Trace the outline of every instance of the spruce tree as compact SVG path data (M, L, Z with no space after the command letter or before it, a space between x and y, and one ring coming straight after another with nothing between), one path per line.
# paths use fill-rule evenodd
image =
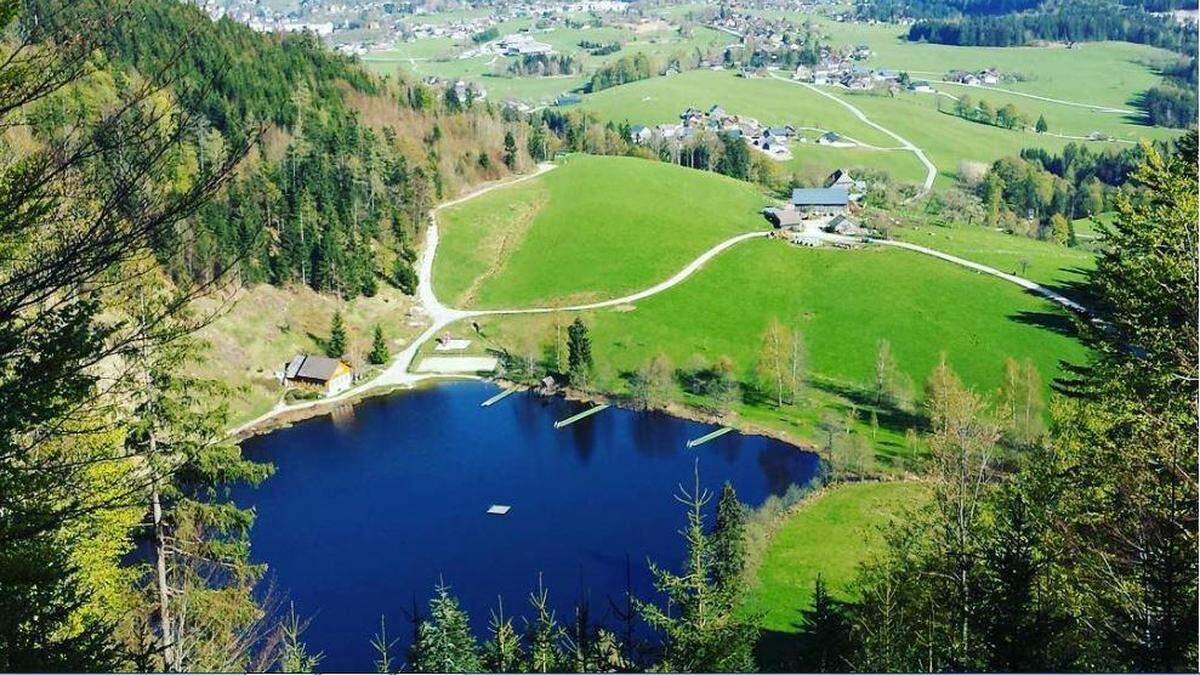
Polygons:
M368 360L371 364L380 365L387 363L390 355L383 333L381 326L377 324L374 329L372 348L368 356Z
M327 356L331 358L339 358L345 353L347 345L347 335L346 330L340 310L334 313L331 322L330 337L327 342L325 351Z
M435 595L429 603L430 616L419 624L416 638L409 652L409 667L416 672L466 673L480 672L483 668L476 641L470 630L468 616L443 583L435 588Z
M738 592L745 563L746 540L745 527L745 506L738 501L735 489L726 481L718 504L716 523L711 539L713 576L714 583L719 590L734 595Z
M564 657L561 646L564 636L564 630L558 623L549 605L548 594L539 575L538 590L530 594L530 603L534 611L534 620L527 623L526 635L529 646L529 657L528 670L532 672L545 673L563 670Z
M757 618L743 616L735 599L718 588L713 580L714 574L712 543L704 533L703 510L711 499L711 494L700 488L697 473L693 490L679 495L678 499L687 505L687 526L683 532L688 548L682 573L676 574L653 563L650 567L656 590L667 598L667 609L642 601L636 602L642 618L654 629L663 634L665 642L663 660L659 665L664 671L707 672L751 671L757 669L752 650L759 637Z
M593 367L593 361L589 331L581 318L577 317L568 328L568 366L571 382L577 385L582 385L586 383Z
M511 170L516 169L517 157L517 146L515 138L511 130L505 133L504 142L503 163Z
M489 624L490 639L484 643L482 650L482 659L484 668L489 672L500 673L510 673L521 672L524 668L523 659L524 655L520 636L513 627L511 618L505 617L502 603L498 612L493 612Z
M1035 129L1037 133L1045 133L1048 129L1048 124L1043 114L1039 116L1038 120L1036 122Z

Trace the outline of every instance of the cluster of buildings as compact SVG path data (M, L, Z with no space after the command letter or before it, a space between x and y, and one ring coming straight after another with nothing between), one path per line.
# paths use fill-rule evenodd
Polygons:
M998 70L994 68L989 68L983 70L974 72L958 70L952 70L947 73L945 77L946 81L968 85L993 85L1000 82L1000 74Z
M468 82L462 79L449 80L434 76L426 76L422 81L428 86L448 89L453 91L455 99L460 102L485 100L488 94L485 88L473 82Z
M878 88L897 89L905 88L910 91L931 94L934 90L928 81L908 79L901 71L885 68L873 69L846 62L823 62L813 67L803 65L797 66L791 77L795 80L820 85L834 85L853 90L869 90Z
M817 246L830 238L820 236L830 234L848 237L868 236L871 232L853 217L853 205L862 198L863 182L853 178L845 169L838 169L826 179L824 187L814 188L795 188L788 202L781 207L770 207L763 209L763 215L783 236L794 243L809 246Z
M750 147L776 160L785 161L792 158L791 148L794 143L808 143L808 138L800 132L805 128L788 124L769 126L752 117L728 113L719 105L714 105L705 111L690 106L681 113L679 123L650 126L634 125L629 128L630 141L642 145L654 145L660 142L685 142L693 140L704 134L724 134L744 138ZM838 147L848 147L854 145L835 132L826 131L815 139L816 144Z

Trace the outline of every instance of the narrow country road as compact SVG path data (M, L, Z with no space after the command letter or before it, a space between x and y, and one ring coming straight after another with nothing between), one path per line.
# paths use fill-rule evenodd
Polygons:
M410 387L419 382L436 378L457 377L468 378L472 376L431 373L411 373L410 368L420 348L440 331L456 321L482 316L543 314L560 311L585 311L634 303L670 289L686 280L719 254L743 242L768 236L770 231L757 231L740 234L720 242L701 254L673 276L649 288L618 298L571 306L476 310L466 310L447 307L437 299L433 286L433 264L439 240L437 213L444 208L463 202L493 190L517 184L553 169L557 165L542 163L535 171L512 180L494 183L439 205L430 211L430 222L418 264L418 305L430 316L430 325L409 343L378 376L331 397L288 404L281 401L270 411L232 430L231 435L241 434L273 418L287 413L349 401L369 391L391 387ZM1076 312L1088 313L1087 308L1052 290L1029 280L1003 272L997 269L922 246L901 241L870 239L870 243L896 247L927 255L1013 283ZM856 243L860 240L840 235L818 232L813 235L831 243Z
M903 148L913 153L926 168L926 176L921 190L907 201L912 201L925 195L931 190L938 171L936 167L919 147L892 131L872 121L857 107L841 98L805 82L801 82L789 79L772 72L771 77L780 81L802 86L843 106L864 123L895 139Z
M1138 111L1128 109L1108 107L1053 98L987 85L969 85L958 82L942 80L928 80L932 83L952 85L967 88L981 89L994 91L1062 105L1090 109L1102 113L1125 114L1139 114Z

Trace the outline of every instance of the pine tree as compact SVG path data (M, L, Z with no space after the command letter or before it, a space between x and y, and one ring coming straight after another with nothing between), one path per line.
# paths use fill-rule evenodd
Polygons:
M529 672L547 673L562 670L564 658L561 647L564 634L562 627L557 623L554 612L550 609L547 590L543 587L541 575L539 575L537 591L530 594L530 602L535 614L534 621L527 621L526 636L529 647L529 659L528 668Z
M323 657L321 653L310 654L300 638L304 628L301 624L295 610L294 604L289 604L289 614L281 628L282 634L279 661L279 671L286 673L314 673Z
M577 317L568 328L568 368L572 383L581 386L587 383L593 366L593 361L589 331L581 318Z
M505 617L503 611L503 605L501 600L499 611L492 613L489 625L490 638L482 647L482 659L484 668L489 672L500 673L510 673L521 672L524 667L523 662L524 656L520 637L513 627L511 618Z
M511 170L515 170L517 162L517 146L515 138L511 130L505 132L504 141L503 163Z
M1049 128L1046 120L1043 113L1038 118L1036 122L1035 129L1037 133L1045 133Z
M331 322L330 337L326 345L325 353L331 358L339 358L343 356L347 347L347 334L343 319L340 310L334 312Z
M409 654L409 667L418 672L467 673L481 672L483 666L476 641L470 630L468 617L444 584L439 584L429 604L430 616L418 625L417 634Z
M380 365L387 363L390 357L389 351L383 333L381 326L377 324L374 328L372 347L367 359L371 364Z
M688 548L683 573L675 574L653 563L650 567L656 590L667 597L669 610L639 600L637 604L644 621L664 635L665 651L660 666L664 671L705 672L753 671L756 666L752 650L759 637L757 618L742 615L734 598L717 588L714 582L713 556L710 539L704 534L703 509L711 499L711 494L701 489L697 472L693 489L676 497L687 506L687 526L683 532Z
M745 523L746 515L744 505L739 502L735 491L731 484L726 481L718 503L716 523L711 539L713 579L715 585L718 589L735 596L740 590L745 562L746 542Z

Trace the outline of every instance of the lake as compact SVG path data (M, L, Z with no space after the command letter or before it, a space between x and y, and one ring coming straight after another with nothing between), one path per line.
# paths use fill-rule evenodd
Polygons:
M423 610L440 578L461 601L481 638L500 597L507 615L523 615L540 573L562 623L571 623L576 602L586 597L594 619L613 621L611 600L622 603L629 578L638 597L653 598L646 559L676 568L683 554L684 507L673 498L681 484L692 486L694 462L698 462L701 485L714 492L709 525L722 484L730 481L742 501L752 506L812 479L819 468L816 455L768 438L730 433L690 450L684 444L716 428L660 414L609 409L557 431L552 423L589 407L584 404L525 393L513 395L485 409L478 405L498 390L480 381L442 384L361 403L334 416L316 418L243 442L247 457L274 463L278 471L258 488L236 490L235 501L258 511L252 538L254 560L268 563L276 592L312 621L303 636L311 650L324 652L322 671L371 670L374 653L369 641L386 614L389 634L402 639L393 655L401 658L413 631L408 619L415 601ZM512 505L508 515L487 515L492 504Z

